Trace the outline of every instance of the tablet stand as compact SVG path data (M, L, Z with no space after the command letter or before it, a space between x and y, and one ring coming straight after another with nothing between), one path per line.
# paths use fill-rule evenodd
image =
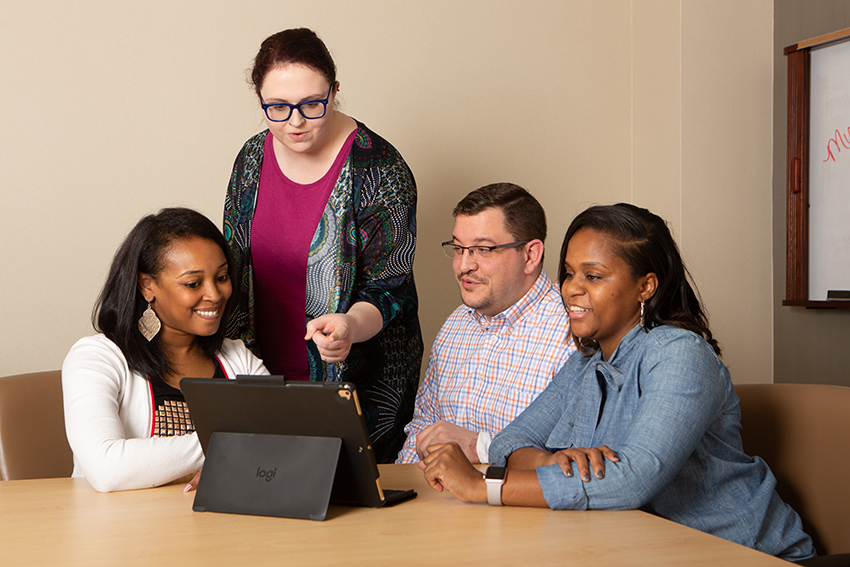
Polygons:
M326 516L342 442L340 438L216 432L211 435L205 462L193 506L193 510L323 520Z

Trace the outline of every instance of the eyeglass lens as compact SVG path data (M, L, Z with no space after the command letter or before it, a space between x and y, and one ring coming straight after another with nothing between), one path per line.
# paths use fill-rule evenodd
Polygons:
M491 251L490 247L478 247L480 246L463 247L458 245L446 244L443 247L444 252L447 257L452 258L463 256L464 249L468 251L470 258L487 258L491 255Z

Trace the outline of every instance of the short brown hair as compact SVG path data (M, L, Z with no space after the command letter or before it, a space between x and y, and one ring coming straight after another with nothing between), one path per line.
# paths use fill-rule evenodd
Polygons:
M503 212L507 231L517 240L531 240L538 239L545 243L547 231L545 212L539 202L525 189L513 183L502 182L484 186L471 192L459 202L453 211L454 218L459 215L470 216L478 214L487 209L498 208Z

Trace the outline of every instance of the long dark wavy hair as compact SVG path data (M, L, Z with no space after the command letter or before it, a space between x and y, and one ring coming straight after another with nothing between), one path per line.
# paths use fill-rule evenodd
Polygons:
M193 210L185 208L166 208L153 215L143 217L130 232L115 254L106 282L94 306L92 320L95 330L103 333L121 349L131 370L156 383L161 383L173 369L162 347L160 334L148 343L138 329L138 321L147 307L147 302L139 290L139 274L145 274L157 279L165 265L165 255L175 242L197 237L212 241L220 247L226 258L229 277L233 282L234 264L229 247L221 232L207 217ZM214 335L196 337L197 345L210 360L220 349L225 335L224 322L228 320L232 308L229 300L225 307L219 328Z
M656 274L658 284L655 294L645 303L644 324L647 330L662 325L671 325L691 331L703 337L719 356L722 350L709 329L708 319L695 285L682 260L681 255L665 221L646 209L624 203L614 205L590 207L575 218L567 230L560 253L559 280L562 287L566 277L565 260L568 244L575 233L585 227L610 237L614 245L614 253L624 260L636 278L652 273ZM573 337L579 350L585 353L595 352L599 345L594 341Z

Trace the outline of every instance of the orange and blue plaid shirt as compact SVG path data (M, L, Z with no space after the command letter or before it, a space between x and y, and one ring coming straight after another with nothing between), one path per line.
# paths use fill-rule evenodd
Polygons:
M517 416L542 392L576 348L568 338L569 320L558 289L543 270L533 286L522 299L505 311L488 320L466 304L458 307L444 323L433 344L425 376L417 394L413 419L404 430L408 436L397 462L406 463L419 461L416 451L416 435L440 419L476 432L488 432L492 437Z

